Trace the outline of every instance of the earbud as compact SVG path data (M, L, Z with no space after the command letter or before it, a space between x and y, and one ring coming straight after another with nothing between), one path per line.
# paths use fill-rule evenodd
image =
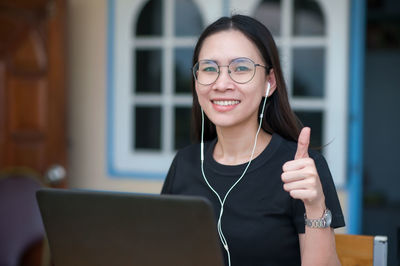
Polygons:
M270 87L270 82L268 82L267 87L267 88L266 92L265 97L268 97L270 89L271 85Z
M263 119L264 111L267 99L269 94L270 89L271 85L270 87L270 82L267 83L267 88L263 104L262 110L259 116L260 118L260 122Z

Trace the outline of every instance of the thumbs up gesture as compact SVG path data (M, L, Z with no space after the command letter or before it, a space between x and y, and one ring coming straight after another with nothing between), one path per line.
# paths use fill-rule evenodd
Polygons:
M294 160L286 162L283 166L283 172L281 177L284 184L283 186L284 190L288 192L292 198L301 199L304 203L306 210L316 210L325 209L325 199L318 173L313 159L309 157L308 151L310 139L310 128L306 127L302 129L298 139L298 145Z

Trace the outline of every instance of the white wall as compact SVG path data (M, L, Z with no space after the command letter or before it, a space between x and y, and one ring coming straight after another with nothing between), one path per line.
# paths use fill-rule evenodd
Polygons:
M106 44L107 36L107 0L69 0L68 39L68 101L69 157L68 174L70 187L106 190L115 190L158 193L162 185L162 181L153 181L124 178L107 177L106 160L106 66L107 48Z

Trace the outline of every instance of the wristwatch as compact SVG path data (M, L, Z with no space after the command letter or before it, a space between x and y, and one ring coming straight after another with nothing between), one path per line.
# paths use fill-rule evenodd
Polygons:
M325 210L322 217L318 219L307 219L306 213L304 214L305 224L307 227L314 228L325 228L330 227L332 219L332 215L330 210L329 209L325 209Z

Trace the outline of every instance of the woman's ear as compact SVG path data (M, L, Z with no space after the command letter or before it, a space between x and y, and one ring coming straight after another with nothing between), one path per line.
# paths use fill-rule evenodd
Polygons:
M268 97L273 94L276 88L276 81L274 71L274 69L270 69L270 71L268 75L267 74L265 90L264 94L266 94L268 89L268 82L270 87L269 89L268 96Z

